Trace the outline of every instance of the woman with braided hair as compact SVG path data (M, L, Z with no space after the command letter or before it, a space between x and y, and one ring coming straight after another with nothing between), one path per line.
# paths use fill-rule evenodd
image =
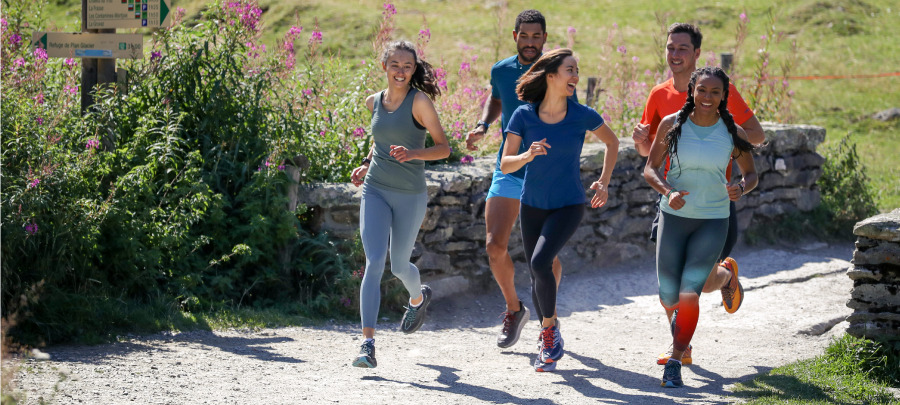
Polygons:
M756 186L758 181L752 155L753 146L748 142L746 132L735 123L727 108L730 78L719 67L706 67L694 71L690 80L687 99L680 112L664 117L657 132L666 135L655 137L643 174L647 182L663 196L660 202L661 214L657 247L657 268L660 300L667 312L673 337L673 352L665 367L661 385L665 387L678 387L683 385L681 377L681 358L688 348L699 318L699 296L712 267L721 252L728 230L729 200L736 201ZM741 181L728 182L725 171L730 158L734 158L742 174ZM664 176L663 166L669 156L670 170Z

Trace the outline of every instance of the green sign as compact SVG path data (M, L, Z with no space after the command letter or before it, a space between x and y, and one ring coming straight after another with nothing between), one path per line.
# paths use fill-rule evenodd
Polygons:
M107 29L130 28L159 27L171 24L169 4L172 0L86 0L85 6L87 10L87 29Z

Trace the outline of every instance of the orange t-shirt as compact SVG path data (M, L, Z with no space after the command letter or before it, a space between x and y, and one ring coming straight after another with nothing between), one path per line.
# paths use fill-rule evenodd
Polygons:
M653 143L660 121L666 116L678 112L683 106L687 98L688 92L678 92L674 87L674 79L670 78L666 81L653 87L648 98L641 120L641 124L649 124L649 141ZM734 85L730 83L727 107L737 125L741 125L754 116L753 112L746 103ZM726 175L730 181L731 175L731 165L729 164Z

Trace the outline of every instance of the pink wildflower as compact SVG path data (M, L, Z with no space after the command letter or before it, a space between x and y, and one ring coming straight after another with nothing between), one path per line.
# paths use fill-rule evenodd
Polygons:
M474 161L474 157L470 155L464 155L460 160L461 163L464 164L470 164Z

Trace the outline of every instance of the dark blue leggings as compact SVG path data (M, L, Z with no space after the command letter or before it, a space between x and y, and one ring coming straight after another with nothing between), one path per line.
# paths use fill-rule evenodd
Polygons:
M543 318L552 318L556 311L557 283L552 271L553 260L575 232L584 215L585 208L583 204L572 205L549 210L536 208L521 203L521 229L524 248L531 272L533 303L539 316Z

